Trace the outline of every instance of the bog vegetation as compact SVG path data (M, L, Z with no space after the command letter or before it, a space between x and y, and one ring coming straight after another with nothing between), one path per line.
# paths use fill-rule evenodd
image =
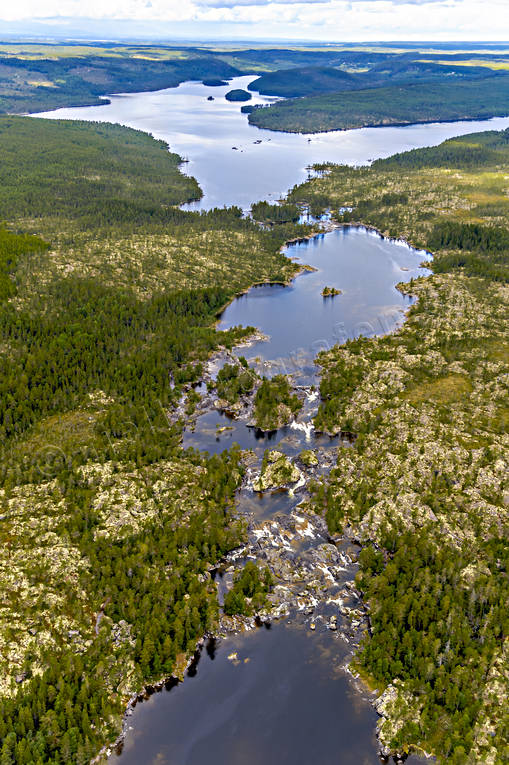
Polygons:
M216 622L218 605L209 570L242 540L243 530L231 514L243 467L237 450L211 457L182 449L175 405L199 377L207 355L221 344L228 348L247 333L238 329L219 334L212 329L218 311L237 292L258 281L288 281L296 267L279 253L282 242L306 232L288 217L262 229L234 208L199 214L180 211L176 205L201 193L193 180L179 175L177 158L161 143L128 128L4 117L0 124L0 338L1 519L0 708L1 762L9 764L87 762L118 733L125 700L145 684L182 670L197 639ZM508 197L509 133L469 136L358 169L337 167L292 192L289 206L306 201L315 212L330 208L338 222L362 221L436 252L433 277L412 282L407 289L419 296L403 329L392 337L355 341L322 354L321 405L315 425L333 434L344 429L356 435L354 447L343 450L328 482L315 487L314 501L333 534L348 529L363 545L357 584L369 608L370 630L355 665L364 678L383 691L381 737L391 751L422 748L453 764L507 761L507 547ZM262 381L256 393L255 415L260 428L278 427L294 417L302 404L284 377ZM225 604L227 610L247 612L261 605L271 585L263 572L245 566ZM241 362L217 380L227 398L235 400L253 382ZM229 76L223 67L260 66L260 51L222 53L215 76ZM322 64L330 63L319 51L267 52L270 66L307 64L309 52ZM297 480L299 472L274 451L264 459L265 474L276 468L283 484ZM30 69L34 60L17 54L7 66ZM45 56L34 57L39 68L54 66ZM387 54L370 53L373 65L387 60ZM350 64L363 61L353 50Z
M1 544L0 585L4 598L0 616L0 730L2 763L85 763L118 734L126 699L146 683L182 670L199 637L214 625L219 604L208 570L242 540L243 530L232 517L233 497L243 472L237 451L211 457L182 449L176 406L182 395L200 375L203 361L220 343L229 349L246 331L217 332L212 328L218 312L238 291L264 279L288 280L295 268L279 251L285 240L301 230L290 223L264 231L234 208L202 214L183 212L174 205L200 194L195 181L179 174L177 157L162 143L129 128L7 117L0 119L0 218L7 222L0 230L0 324ZM253 384L241 365L238 373L228 369L219 381L233 398ZM242 580L235 589L256 604L266 584Z
M508 677L508 474L509 266L507 171L509 164L509 131L484 133L451 140L435 148L414 151L376 162L369 168L331 167L323 176L293 190L290 199L330 210L339 222L363 222L434 252L433 275L400 286L417 298L401 331L379 339L358 339L320 354L322 402L314 424L329 433L347 431L356 435L354 448L340 451L337 467L315 493L316 510L325 514L331 534L346 531L363 543L357 585L367 604L369 630L354 663L358 672L383 693L378 707L383 715L379 735L389 751L427 750L446 763L504 763L509 756Z

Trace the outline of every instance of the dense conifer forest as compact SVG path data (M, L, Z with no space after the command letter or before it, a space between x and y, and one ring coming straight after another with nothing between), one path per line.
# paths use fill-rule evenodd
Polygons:
M330 213L338 225L366 224L434 252L433 274L400 287L416 299L401 330L389 337L355 340L319 354L321 404L314 423L318 432L349 432L353 447L341 450L329 478L315 483L311 503L326 519L331 536L346 534L361 545L356 587L365 604L369 628L353 665L367 684L380 691L380 738L389 751L426 751L453 765L505 762L509 756L507 706L507 532L508 223L509 132L486 132L382 160L367 168L322 167L321 177L293 189L285 206L253 205L254 223L237 208L185 213L177 205L201 195L196 182L179 173L179 158L146 134L119 126L0 117L0 431L2 439L0 482L0 590L0 758L1 764L88 763L119 731L126 700L145 685L182 672L197 640L218 623L217 591L209 572L244 539L244 529L233 515L234 498L244 470L238 448L215 457L182 448L182 400L192 401L192 384L200 380L207 357L219 347L230 349L250 331L237 329L219 333L213 327L219 311L233 296L257 281L289 281L297 267L281 254L281 245L310 231L295 223L299 204ZM232 403L255 388L254 415L257 426L268 429L286 424L303 405L285 376L258 381L241 358L219 373L216 392ZM237 576L224 604L227 613L249 613L264 604L273 584L267 572L249 564ZM332 63L334 51L264 51L269 67ZM198 76L229 76L224 67L260 66L260 50L222 53L215 71L192 58ZM347 50L349 64L362 66L362 53ZM282 458L274 451L264 457L264 468ZM370 53L373 68L389 55Z
M287 280L296 269L280 252L281 244L300 230L288 223L270 232L243 218L237 208L200 213L182 212L175 204L200 195L196 182L179 174L178 159L164 144L130 128L7 117L0 119L0 216L6 223L0 230L0 395L2 543L1 588L5 598L0 614L1 675L0 730L2 763L85 763L118 734L126 699L146 684L182 671L198 640L217 620L217 594L208 570L243 539L243 527L232 518L233 496L243 473L237 450L211 457L183 449L176 407L213 349L232 346L247 330L217 333L213 327L218 311L240 290L262 279ZM235 591L254 592L262 599L267 583L247 579L249 568ZM224 386L245 390L252 378L224 373Z
M247 90L291 99L263 109L253 108L249 121L261 127L292 132L312 132L370 125L481 118L507 114L507 75L509 59L503 45L501 51L470 52L467 45L458 44L457 51L436 46L404 44L397 51L390 45L328 46L296 45L284 49L266 46L204 46L159 44L79 43L0 43L0 113L31 113L66 106L102 104L107 94L155 90L176 86L185 81L196 80L216 85L242 75L258 75ZM235 88L233 99L249 100L250 93Z
M264 378L256 393L254 404L255 421L257 426L265 430L274 430L290 422L302 407L302 401L293 393L287 378L283 375L276 375L270 379Z
M307 96L278 102L268 107L256 108L248 115L249 122L261 128L286 132L311 133L367 127L473 119L484 119L495 116L506 116L509 102L509 76L503 74L483 79L481 90L476 80L451 81L445 78L430 82L412 81L375 87L371 84L365 90L355 90L348 87L339 92Z
M509 131L483 133L450 140L435 148L417 150L374 162L370 168L329 167L322 176L292 190L291 201L311 204L317 212L328 208L338 222L371 224L388 236L400 236L434 252L433 275L400 285L402 291L418 298L409 311L406 323L396 334L374 339L359 338L320 354L322 403L314 424L322 431L355 433L354 448L342 450L328 481L316 487L314 500L317 510L325 514L331 534L347 533L362 544L357 586L366 603L369 628L353 665L369 685L383 692L377 707L381 713L380 737L390 751L424 751L435 754L441 763L504 763L509 756L508 675L508 435L508 370L509 201L505 192L509 152Z

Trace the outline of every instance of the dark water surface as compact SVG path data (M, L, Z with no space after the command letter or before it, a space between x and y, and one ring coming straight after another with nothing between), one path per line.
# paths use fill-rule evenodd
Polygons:
M220 642L212 655L203 650L195 675L169 692L164 690L136 707L132 719L134 728L127 738L120 760L121 765L262 765L371 765L378 762L374 732L376 714L368 701L357 692L342 668L347 648L338 635L326 630L313 634L303 627L279 623L271 627Z
M377 716L367 696L344 670L352 647L339 632L331 632L322 620L312 632L301 613L270 625L214 643L214 650L202 649L197 666L193 666L182 683L155 694L134 709L123 747L109 759L122 765L259 765L375 765L380 762L374 733ZM233 301L221 317L220 329L239 324L259 326L271 339L238 350L263 372L289 372L306 385L317 380L313 359L318 350L359 335L384 334L401 324L410 301L394 288L397 283L427 273L420 265L429 255L361 228L344 228L290 247L288 254L318 270L298 276L290 287L257 287ZM268 435L215 411L204 414L184 434L184 445L217 454L236 442L243 448L253 450L260 461L265 449L276 447L292 458L305 448L348 448L348 441L315 434L310 423L318 405L318 396L310 392L296 423ZM294 513L301 497L283 492L258 494L244 488L237 496L237 512L260 521ZM342 289L342 295L324 300L320 293L325 284ZM314 545L328 541L324 538L307 540L303 544ZM418 757L409 757L408 765L423 762ZM355 570L345 571L345 580L354 576ZM218 578L219 592L224 592L224 582Z
M204 647L198 662L191 667L184 682L155 694L135 707L121 752L112 753L109 761L125 765L373 765L379 762L374 731L377 717L365 693L354 684L344 668L352 649L341 629L332 633L321 620L313 632L300 613L264 627ZM196 82L157 92L113 96L110 105L57 110L44 116L117 122L141 129L169 142L172 149L190 158L186 170L197 178L205 193L199 208L236 204L246 209L257 199L275 199L306 177L306 166L321 160L363 165L372 159L419 146L435 145L449 136L509 126L509 119L450 124L369 129L306 136L268 132L249 126L238 104L226 102L223 95L232 87L244 87L253 77L242 77L223 88L208 88ZM394 289L396 284L427 273L420 265L429 255L361 228L344 228L287 248L289 256L317 270L299 276L289 287L257 286L227 307L218 328L254 324L270 338L240 352L263 374L291 373L299 384L308 385L318 382L313 360L317 352L349 338L384 334L400 326L411 300ZM311 423L318 404L316 393L308 389L306 403L296 423L273 434L260 434L244 420L233 421L214 411L203 414L184 434L184 445L218 453L236 442L261 459L264 449L277 447L292 458L304 448L331 449L348 448L349 442L315 435ZM295 512L300 496L282 492L257 494L246 488L238 493L237 512L260 521ZM341 289L342 295L324 299L320 293L325 285ZM337 582L338 588L356 572L345 569L344 581ZM328 540L323 537L303 542L312 546ZM270 101L255 94L253 103ZM422 761L413 756L406 761L414 764Z
M218 329L227 329L237 325L254 326L270 337L268 341L260 342L243 352L248 359L258 358L271 364L259 364L259 371L292 373L307 381L314 371L313 360L319 351L329 349L335 344L363 335L367 337L386 334L401 325L412 300L394 287L399 282L407 282L429 272L420 265L431 257L425 251L413 249L403 242L385 239L376 233L361 227L345 227L287 248L287 254L299 263L311 265L316 271L303 273L288 287L273 285L254 287L233 302L222 315ZM320 293L325 285L341 289L341 295L323 298Z

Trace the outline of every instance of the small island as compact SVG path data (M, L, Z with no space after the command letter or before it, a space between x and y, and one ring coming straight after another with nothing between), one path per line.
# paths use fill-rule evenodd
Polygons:
M341 290L338 289L334 287L324 286L324 287L321 292L322 297L326 298L329 297L333 297L342 294Z
M202 82L203 85L211 87L215 87L224 86L228 84L227 82L221 79L217 78L216 79L212 78L210 79L204 79Z
M252 94L242 89L234 89L230 91L225 95L226 100L233 102L243 102L251 100Z

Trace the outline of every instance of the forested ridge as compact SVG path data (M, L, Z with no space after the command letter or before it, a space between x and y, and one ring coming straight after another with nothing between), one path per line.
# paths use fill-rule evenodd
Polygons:
M174 87L185 81L207 78L227 78L242 74L238 67L225 61L210 51L189 47L182 49L166 46L141 45L137 46L106 44L86 45L72 44L44 44L0 45L0 113L37 112L67 106L99 105L104 102L100 96L111 93L143 91Z
M378 732L387 752L425 751L448 763L505 763L509 756L508 589L508 370L509 201L505 192L509 154L508 131L471 135L374 162L370 168L329 167L322 176L292 190L291 202L307 202L317 213L329 208L337 222L370 224L388 236L403 236L415 245L433 250L432 276L400 285L401 290L417 297L402 328L393 335L372 339L360 338L320 354L322 403L314 424L320 431L355 433L354 448L342 450L328 481L315 488L316 509L325 514L331 534L348 533L362 544L356 584L366 603L369 627L353 666L370 685L383 692L376 706L382 715Z
M165 141L157 141L144 132L131 129L127 131L118 125L74 121L30 120L21 117L3 116L0 120L0 138L2 149L0 208L3 219L10 221L43 219L46 227L51 219L57 219L60 229L64 220L73 220L72 228L94 228L159 222L168 224L175 214L174 206L191 199L200 199L201 192L195 179L183 175L179 170L180 156L169 152ZM66 141L62 140L64 124Z
M32 113L68 106L100 105L108 94L159 90L193 80L215 85L240 75L259 75L249 86L249 90L292 99L288 104L277 104L262 110L255 107L251 122L271 129L295 132L338 129L365 124L381 124L419 120L458 119L493 116L504 108L509 60L503 47L498 51L471 52L465 44L457 44L457 51L430 52L427 45L404 44L397 51L390 45L349 47L344 45L322 47L312 45L272 48L265 46L205 46L157 44L123 44L112 42L81 43L69 42L63 43L40 42L0 43L0 113ZM362 91L359 98L353 91Z
M441 80L428 82L412 81L395 84L389 83L360 90L347 89L327 94L311 95L278 102L268 107L256 108L248 116L250 123L264 129L303 133L311 133L367 127L473 119L484 119L496 116L506 116L509 102L509 76L502 74L482 80L482 86L475 80L451 81L445 78Z
M448 80L459 81L497 76L500 72L487 66L476 66L475 60L465 67L464 62L457 63L452 56L440 61L424 60L424 55L406 53L398 55L379 53L364 51L359 51L356 58L344 60L340 54L331 52L327 56L327 65L321 66L315 61L313 65L284 68L263 74L249 85L249 89L263 94L291 98L313 96L324 93L333 93L381 87L385 85L432 82Z
M199 638L216 624L218 604L209 570L243 539L243 528L232 516L233 499L243 471L236 450L214 457L183 450L176 406L201 374L203 361L219 344L230 348L247 330L217 333L213 327L218 311L239 291L262 279L288 280L296 269L279 251L284 241L302 230L290 223L268 231L243 218L237 208L200 213L183 212L174 205L200 194L196 182L178 173L179 159L162 143L129 128L9 117L0 119L0 219L7 221L0 232L0 427L2 446L0 481L1 586L4 598L0 613L0 730L2 763L86 763L118 735L126 700L148 683L181 673ZM238 584L246 592L251 592L251 582ZM262 598L264 584L252 584Z

